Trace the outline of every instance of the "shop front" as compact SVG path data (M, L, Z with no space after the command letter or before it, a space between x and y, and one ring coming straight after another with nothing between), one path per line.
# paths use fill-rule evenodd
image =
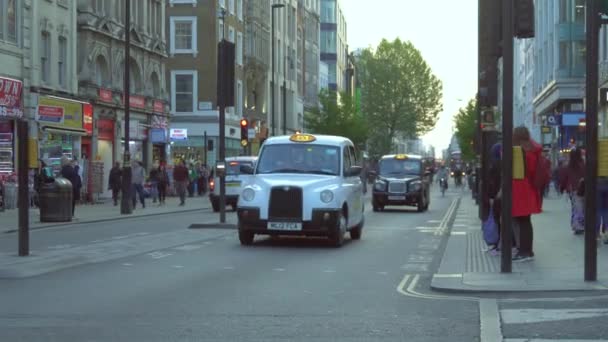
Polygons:
M168 132L169 124L168 117L164 113L164 104L160 101L154 101L153 106L154 113L151 118L150 139L152 146L152 160L155 165L159 165L162 162L167 162L167 154Z
M143 119L139 118L129 120L129 152L132 161L141 161L145 165L147 165L148 159L147 149L148 137L148 131L142 123ZM120 151L124 151L125 147L125 124L123 120L121 123L122 130Z
M13 173L16 169L15 165L16 161L15 152L15 121L23 117L21 105L22 89L22 82L14 79L0 77L0 175Z
M56 174L60 171L61 158L65 156L71 159L75 158L80 159L82 148L82 137L87 136L87 132L83 127L83 102L53 96L39 95L36 113L36 119L38 124L39 156L44 159L49 161Z

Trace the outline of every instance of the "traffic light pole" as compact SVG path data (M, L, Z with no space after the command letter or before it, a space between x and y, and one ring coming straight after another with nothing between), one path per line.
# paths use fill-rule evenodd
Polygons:
M514 35L513 0L502 0L503 10L502 16L503 32L502 40L503 50L503 106L502 129L503 140L502 147L503 152L502 165L502 184L501 189L502 193L501 234L501 273L512 273L512 183L513 143L512 139L513 127L513 91L514 49L513 45Z
M599 86L598 77L598 49L600 22L599 11L599 4L597 0L587 0L586 39L586 49L587 53L586 58L586 106L585 110L586 116L586 162L585 185L585 244L584 273L585 281L597 281L597 243L596 236L597 216L596 218L597 208L598 147L598 90Z
M225 111L226 107L225 80L224 73L225 75L225 46L226 40L223 38L219 45L218 71L220 76L218 78L219 96L218 100L219 104L219 156L218 161L223 163L225 160ZM220 223L226 223L225 190L225 173L219 173L220 183L220 195L219 199L220 209Z
M131 0L126 0L124 4L125 6L125 39L124 72L124 101L124 142L123 167L121 177L122 183L121 206L121 214L132 214L133 209L131 197L132 195L131 187L132 175L129 146L130 134L130 70L129 66L130 50L130 20L131 16L130 11L130 7Z

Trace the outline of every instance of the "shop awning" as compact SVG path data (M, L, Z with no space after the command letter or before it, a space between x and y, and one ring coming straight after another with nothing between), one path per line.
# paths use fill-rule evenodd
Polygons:
M86 130L81 128L73 128L60 125L53 124L47 123L41 123L41 125L40 129L45 132L60 134L67 134L79 136L87 136L88 134Z

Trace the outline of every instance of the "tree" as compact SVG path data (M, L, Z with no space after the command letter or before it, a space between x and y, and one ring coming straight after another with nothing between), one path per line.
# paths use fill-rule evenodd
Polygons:
M442 82L434 75L419 51L409 42L404 42L397 39L392 42L383 40L375 50L368 49L363 51L357 66L361 80L362 94L362 110L365 114L369 123L370 147L371 154L376 156L390 153L393 147L393 142L396 137L416 138L433 129L442 110Z
M342 136L350 139L356 146L360 147L364 145L367 139L367 130L366 123L361 113L356 111L354 99L346 93L339 93L328 90L322 90L319 95L320 108L313 110L310 114L305 116L307 130L313 133Z
M475 100L470 100L466 107L460 109L454 118L455 128L455 134L461 149L463 160L468 161L474 160L476 155L474 148L474 142L476 137L477 125L477 104Z

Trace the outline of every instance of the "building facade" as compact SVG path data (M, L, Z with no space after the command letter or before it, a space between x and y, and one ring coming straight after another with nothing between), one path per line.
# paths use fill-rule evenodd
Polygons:
M348 61L347 28L347 24L340 4L340 0L321 0L321 24L320 39L321 61L325 62L328 66L329 72L329 89L336 91L346 91L346 73Z
M533 103L534 95L534 39L515 39L514 48L514 105L513 118L515 127L522 125L528 127L533 139L540 142L541 128L540 123L536 116Z
M309 112L314 109L318 108L319 102L318 96L320 89L319 75L320 53L320 0L298 0L298 7L298 95L304 100L304 111Z
M167 85L171 106L171 130L170 134L171 144L170 151L172 160L184 160L188 163L201 163L215 166L218 157L219 137L219 113L217 101L217 68L218 44L223 38L235 44L235 105L226 109L225 145L227 157L243 154L243 149L240 145L240 132L239 121L245 114L245 64L244 51L245 9L243 0L216 0L204 2L193 0L170 0L167 5L166 30L168 39L169 55L167 62Z
M131 1L130 57L127 62L130 70L130 100L129 141L125 142L124 81L125 55L125 2L121 0L78 1L78 77L79 95L91 105L85 107L83 112L87 134L82 139L83 154L103 162L104 184L107 184L110 170L114 162L122 162L125 143L129 145L131 160L143 162L145 168L149 170L154 165L167 160L168 130L169 126L168 107L168 95L165 79L165 64L167 44L165 37L165 0Z

